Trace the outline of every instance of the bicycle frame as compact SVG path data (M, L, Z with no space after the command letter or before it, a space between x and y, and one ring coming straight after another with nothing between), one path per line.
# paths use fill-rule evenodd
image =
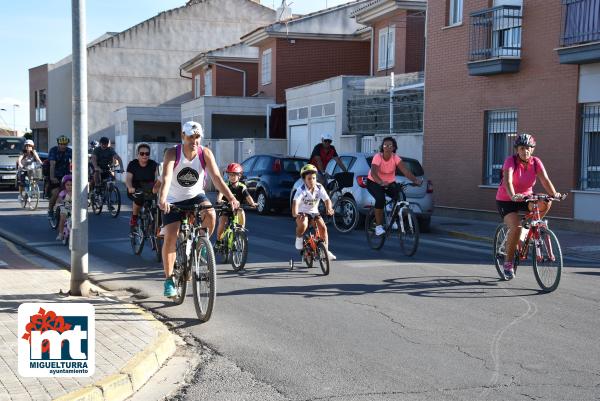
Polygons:
M525 239L522 244L518 243L517 246L517 250L520 260L526 260L531 240L540 240L540 235L539 228L547 228L547 222L541 219L541 216L539 208L539 204L540 200L531 200L526 202L533 204L532 210L525 215L521 220L523 228L529 228L529 231Z

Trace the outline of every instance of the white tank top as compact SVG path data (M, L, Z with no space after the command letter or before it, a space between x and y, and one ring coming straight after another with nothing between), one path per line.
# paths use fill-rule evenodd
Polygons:
M176 159L178 162L174 168L171 182L167 198L167 203L175 203L191 199L199 195L205 194L204 188L205 176L205 172L202 166L199 156L203 150L201 146L193 160L187 160L183 151L183 145L176 148L179 153Z

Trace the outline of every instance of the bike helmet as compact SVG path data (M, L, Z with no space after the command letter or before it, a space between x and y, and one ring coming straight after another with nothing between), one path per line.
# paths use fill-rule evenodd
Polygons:
M63 135L60 135L57 139L57 143L60 144L69 144L70 140L67 136Z
M69 181L72 181L72 175L68 174L70 175L67 175L63 176L61 183L62 187L63 186Z
M99 143L100 141L100 144L108 145L110 143L110 139L107 137L101 137Z
M534 137L530 134L526 133L520 133L522 134L518 135L515 141L514 146L517 147L519 146L534 147L536 146L536 141Z
M243 173L243 169L241 165L237 163L230 163L227 167L226 172L229 173Z
M316 167L314 165L310 164L307 164L301 168L300 172L302 177L304 178L305 175L311 173L312 173L316 174L318 171Z
M26 146L31 145L32 147L35 146L33 140L28 139L24 142L24 146Z

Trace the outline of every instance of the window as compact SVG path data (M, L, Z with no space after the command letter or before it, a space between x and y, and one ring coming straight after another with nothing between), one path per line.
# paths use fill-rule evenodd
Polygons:
M40 89L39 91L35 91L34 94L35 100L34 98L35 106L35 122L41 122L46 121L46 89Z
M252 170L253 165L256 160L256 157L251 157L243 162L241 165L243 169L245 175L249 174Z
M204 96L212 96L212 71L213 70L209 69L204 72L205 87L205 91Z
M583 128L582 137L582 158L581 189L600 189L600 103L595 104L588 104L584 105L582 123Z
M517 111L511 110L503 110L501 111L488 111L486 118L487 154L485 180L485 184L490 185L499 185L503 165L505 160L512 152L512 146L517 133L517 119L518 115Z
M289 110L288 111L288 119L289 121L293 121L298 119L298 109L291 109Z
M456 25L462 23L463 13L463 0L448 0L449 4L448 25L453 26L451 25Z
M199 74L198 74L194 76L194 98L199 98L201 95L201 88L200 78L201 78Z
M255 172L259 172L263 171L268 170L270 169L272 165L271 158L267 156L262 156L260 157L259 157L253 169Z
M271 49L267 49L262 53L261 62L262 63L261 68L261 84L266 85L271 83L271 68L272 64L271 55Z
M378 49L378 70L385 70L393 67L395 58L395 26L391 26L379 30Z

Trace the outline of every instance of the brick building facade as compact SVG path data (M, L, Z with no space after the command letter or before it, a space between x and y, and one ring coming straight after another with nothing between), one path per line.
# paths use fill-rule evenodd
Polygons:
M561 63L557 50L564 28L561 18L565 11L560 1L528 0L524 7L516 1L465 0L461 18L450 8L461 2L451 0L443 2L430 2L428 7L424 137L424 168L436 186L436 207L495 211L495 199L502 162L512 151L512 142L516 133L529 132L536 136L538 145L534 154L541 158L557 190L566 193L581 188L581 113L583 106L579 86L581 66ZM573 194L567 201L555 205L552 215L568 218L576 217Z

